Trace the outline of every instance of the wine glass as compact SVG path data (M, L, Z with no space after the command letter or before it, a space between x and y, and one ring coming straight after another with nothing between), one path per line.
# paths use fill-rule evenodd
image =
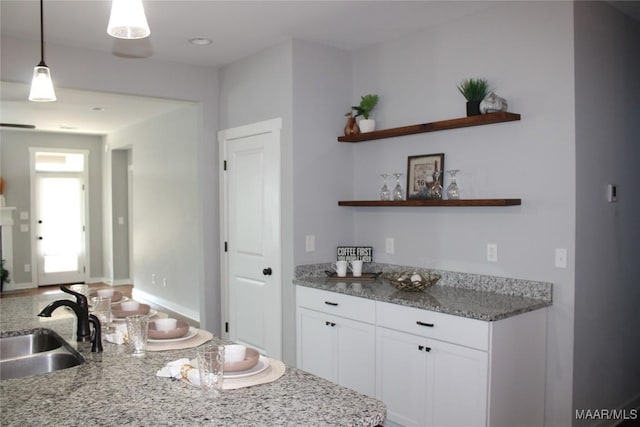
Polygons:
M397 180L396 185L393 191L393 200L404 200L404 191L400 182L400 177L405 174L401 173L393 173Z
M461 170L456 169L447 171L451 177L451 181L446 190L447 195L448 199L453 200L460 200L460 194L456 179L456 173Z
M391 194L389 188L387 184L387 177L389 177L389 173L384 173L379 175L383 178L383 185L381 189L379 194L380 196L380 200L390 200Z

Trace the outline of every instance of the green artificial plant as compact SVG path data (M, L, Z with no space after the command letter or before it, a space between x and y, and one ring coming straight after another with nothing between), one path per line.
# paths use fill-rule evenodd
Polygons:
M467 101L482 101L488 94L490 90L489 89L488 81L486 79L476 78L478 79L470 78L462 81L457 87L461 94L465 97Z
M9 275L9 271L4 268L5 260L3 259L1 260L0 271L0 278L2 283L8 283L10 282Z
M378 102L378 94L367 94L369 95L362 96L359 106L353 106L352 109L356 111L356 115L354 117L362 116L365 119L369 119L369 115L376 106Z

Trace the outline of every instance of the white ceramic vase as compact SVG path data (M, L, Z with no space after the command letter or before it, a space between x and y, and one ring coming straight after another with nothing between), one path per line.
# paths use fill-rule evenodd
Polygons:
M361 119L358 124L360 129L360 132L363 133L370 132L375 130L375 124L376 124L374 119Z

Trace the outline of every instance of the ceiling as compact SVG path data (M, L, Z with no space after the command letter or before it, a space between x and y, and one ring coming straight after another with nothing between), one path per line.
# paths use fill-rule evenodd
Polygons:
M117 40L105 34L111 5L109 0L44 0L45 40L47 45L60 45L100 51L123 57L161 60L216 68L293 38L320 43L348 50L354 50L385 41L406 36L431 26L442 24L494 6L496 2L482 1L313 1L309 0L285 1L143 0L151 32L148 38L140 40ZM43 130L105 134L130 124L130 118L141 119L140 113L148 117L180 107L185 104L154 99L136 98L119 95L78 91L57 87L58 102L45 105L26 101L29 87L25 84L3 82L0 86L0 121L4 123L30 123ZM1 36L34 41L39 41L39 2L34 0L0 0ZM620 1L617 6L640 20L640 2ZM207 46L191 45L188 40L195 37L212 39L213 43ZM97 112L94 107L103 107Z

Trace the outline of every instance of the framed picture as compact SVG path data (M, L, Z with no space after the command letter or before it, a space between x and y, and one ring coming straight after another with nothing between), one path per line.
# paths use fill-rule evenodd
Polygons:
M407 185L406 190L407 199L427 199L429 187L433 181L433 174L436 169L441 171L438 181L443 185L444 153L432 154L412 156L408 156Z

